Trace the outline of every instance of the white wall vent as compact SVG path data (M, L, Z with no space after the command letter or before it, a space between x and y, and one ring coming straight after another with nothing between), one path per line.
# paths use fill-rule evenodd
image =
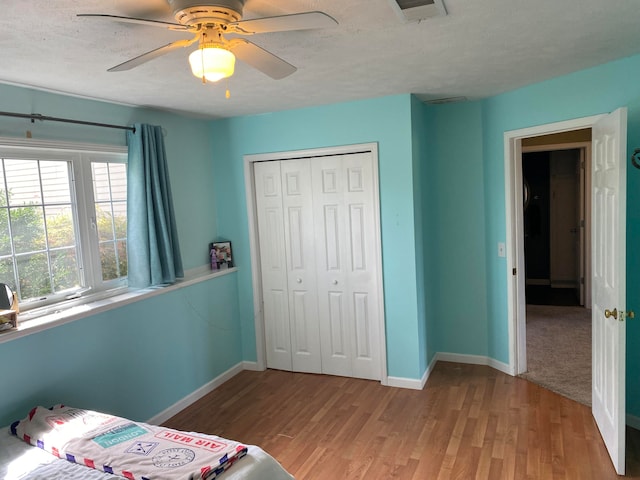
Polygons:
M389 0L392 6L401 19L408 22L417 21L435 16L444 16L448 14L442 0Z

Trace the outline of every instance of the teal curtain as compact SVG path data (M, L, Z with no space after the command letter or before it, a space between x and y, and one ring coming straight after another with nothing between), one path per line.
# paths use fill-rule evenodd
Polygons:
M144 124L134 124L135 132L127 131L128 156L127 195L127 240L128 262L128 283L130 287L141 288L163 284L169 284L184 276L174 212L163 136L161 127Z

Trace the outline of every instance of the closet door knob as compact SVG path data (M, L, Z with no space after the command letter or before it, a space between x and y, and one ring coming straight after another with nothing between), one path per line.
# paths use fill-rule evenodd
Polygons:
M338 283L338 280L333 280L332 284L335 285L339 284Z
M301 278L297 278L296 282L300 284L301 282L302 284L302 279Z

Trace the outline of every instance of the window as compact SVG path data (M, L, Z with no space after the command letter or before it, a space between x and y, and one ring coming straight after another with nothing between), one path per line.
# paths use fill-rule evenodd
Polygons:
M16 141L0 140L0 281L10 285L18 294L21 310L47 305L77 297L88 291L96 292L126 285L127 272L126 235L126 150L121 147L50 144L31 142L16 146Z

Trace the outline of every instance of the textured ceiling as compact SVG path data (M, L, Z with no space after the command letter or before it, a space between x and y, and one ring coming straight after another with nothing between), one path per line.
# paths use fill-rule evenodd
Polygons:
M218 84L203 84L191 75L187 60L190 49L179 49L129 71L109 73L107 69L144 52L190 35L147 26L75 17L77 13L103 13L175 21L166 0L3 0L0 21L0 82L22 85L102 100L177 111L200 117L218 118L260 113L412 92L425 100L462 96L472 99L485 97L620 58L640 53L640 3L636 0L444 0L448 15L411 23L402 22L387 0L246 0L244 19L320 10L335 18L339 25L326 29L253 35L250 40L298 67L298 71L283 80L274 80L239 62L233 77ZM225 99L225 88L230 89L231 99Z

